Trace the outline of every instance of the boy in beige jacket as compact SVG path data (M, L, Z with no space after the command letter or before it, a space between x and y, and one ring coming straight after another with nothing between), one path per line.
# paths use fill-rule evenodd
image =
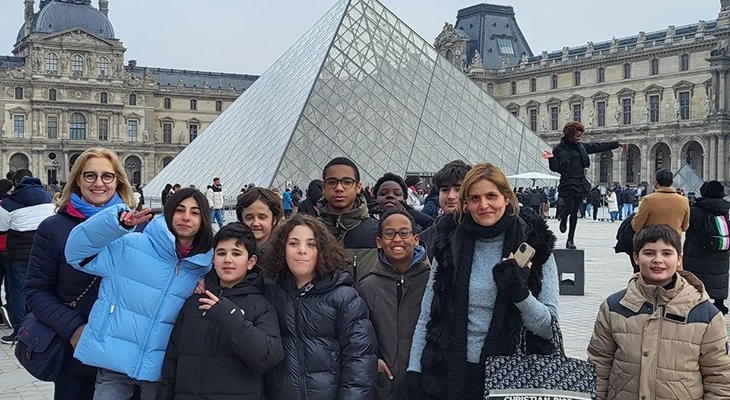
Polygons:
M682 258L680 234L667 225L662 224L644 227L634 238L634 258L641 271L633 277L626 289L612 295L601 305L588 350L589 360L597 366L597 391L599 400L691 400L698 399L713 400L730 399L730 358L728 354L728 338L725 318L710 301L702 283L691 273L677 270Z

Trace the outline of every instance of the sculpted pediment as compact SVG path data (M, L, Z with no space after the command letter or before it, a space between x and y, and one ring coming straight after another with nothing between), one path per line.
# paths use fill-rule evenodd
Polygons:
M119 47L118 43L111 42L97 37L83 29L72 29L74 30L69 30L55 34L44 39L45 42L65 44L74 44L98 47Z

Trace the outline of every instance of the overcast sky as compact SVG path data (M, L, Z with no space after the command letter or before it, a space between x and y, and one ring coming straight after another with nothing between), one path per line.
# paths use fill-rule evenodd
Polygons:
M110 17L117 36L127 48L126 59L135 59L143 66L254 74L261 74L334 4L333 0L110 0ZM496 0L492 3L513 6L521 29L534 53L539 55L542 50L558 50L565 46L583 45L589 40L597 42L635 34L642 30L648 32L664 29L671 24L679 26L717 18L721 3L716 0L614 0L610 1L584 0ZM442 28L445 21L454 24L458 10L478 3L474 0L383 0L384 4L431 44ZM10 54L23 18L23 0L0 0L0 55Z

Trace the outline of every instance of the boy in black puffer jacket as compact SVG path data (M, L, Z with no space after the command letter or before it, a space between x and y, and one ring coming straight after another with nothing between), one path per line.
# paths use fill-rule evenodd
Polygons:
M252 232L244 224L234 223L223 227L214 238L214 269L205 278L206 294L193 296L187 300L178 318L167 349L162 372L162 382L157 395L157 400L168 399L185 400L218 398L255 399L264 399L263 386L263 374L273 368L284 358L284 354L276 311L264 295L263 272L256 265L256 242Z

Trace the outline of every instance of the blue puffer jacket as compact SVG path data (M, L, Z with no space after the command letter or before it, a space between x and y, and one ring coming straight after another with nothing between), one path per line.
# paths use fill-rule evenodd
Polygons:
M72 230L67 242L65 254L68 261L74 268L103 277L98 298L89 316L89 320L73 356L85 364L104 368L126 374L135 379L149 381L159 381L164 357L172 329L185 300L192 294L197 282L211 269L212 250L180 260L177 255L174 237L161 215L152 220L142 233L133 233L119 225L119 213L130 209L125 205L117 205L100 212Z

